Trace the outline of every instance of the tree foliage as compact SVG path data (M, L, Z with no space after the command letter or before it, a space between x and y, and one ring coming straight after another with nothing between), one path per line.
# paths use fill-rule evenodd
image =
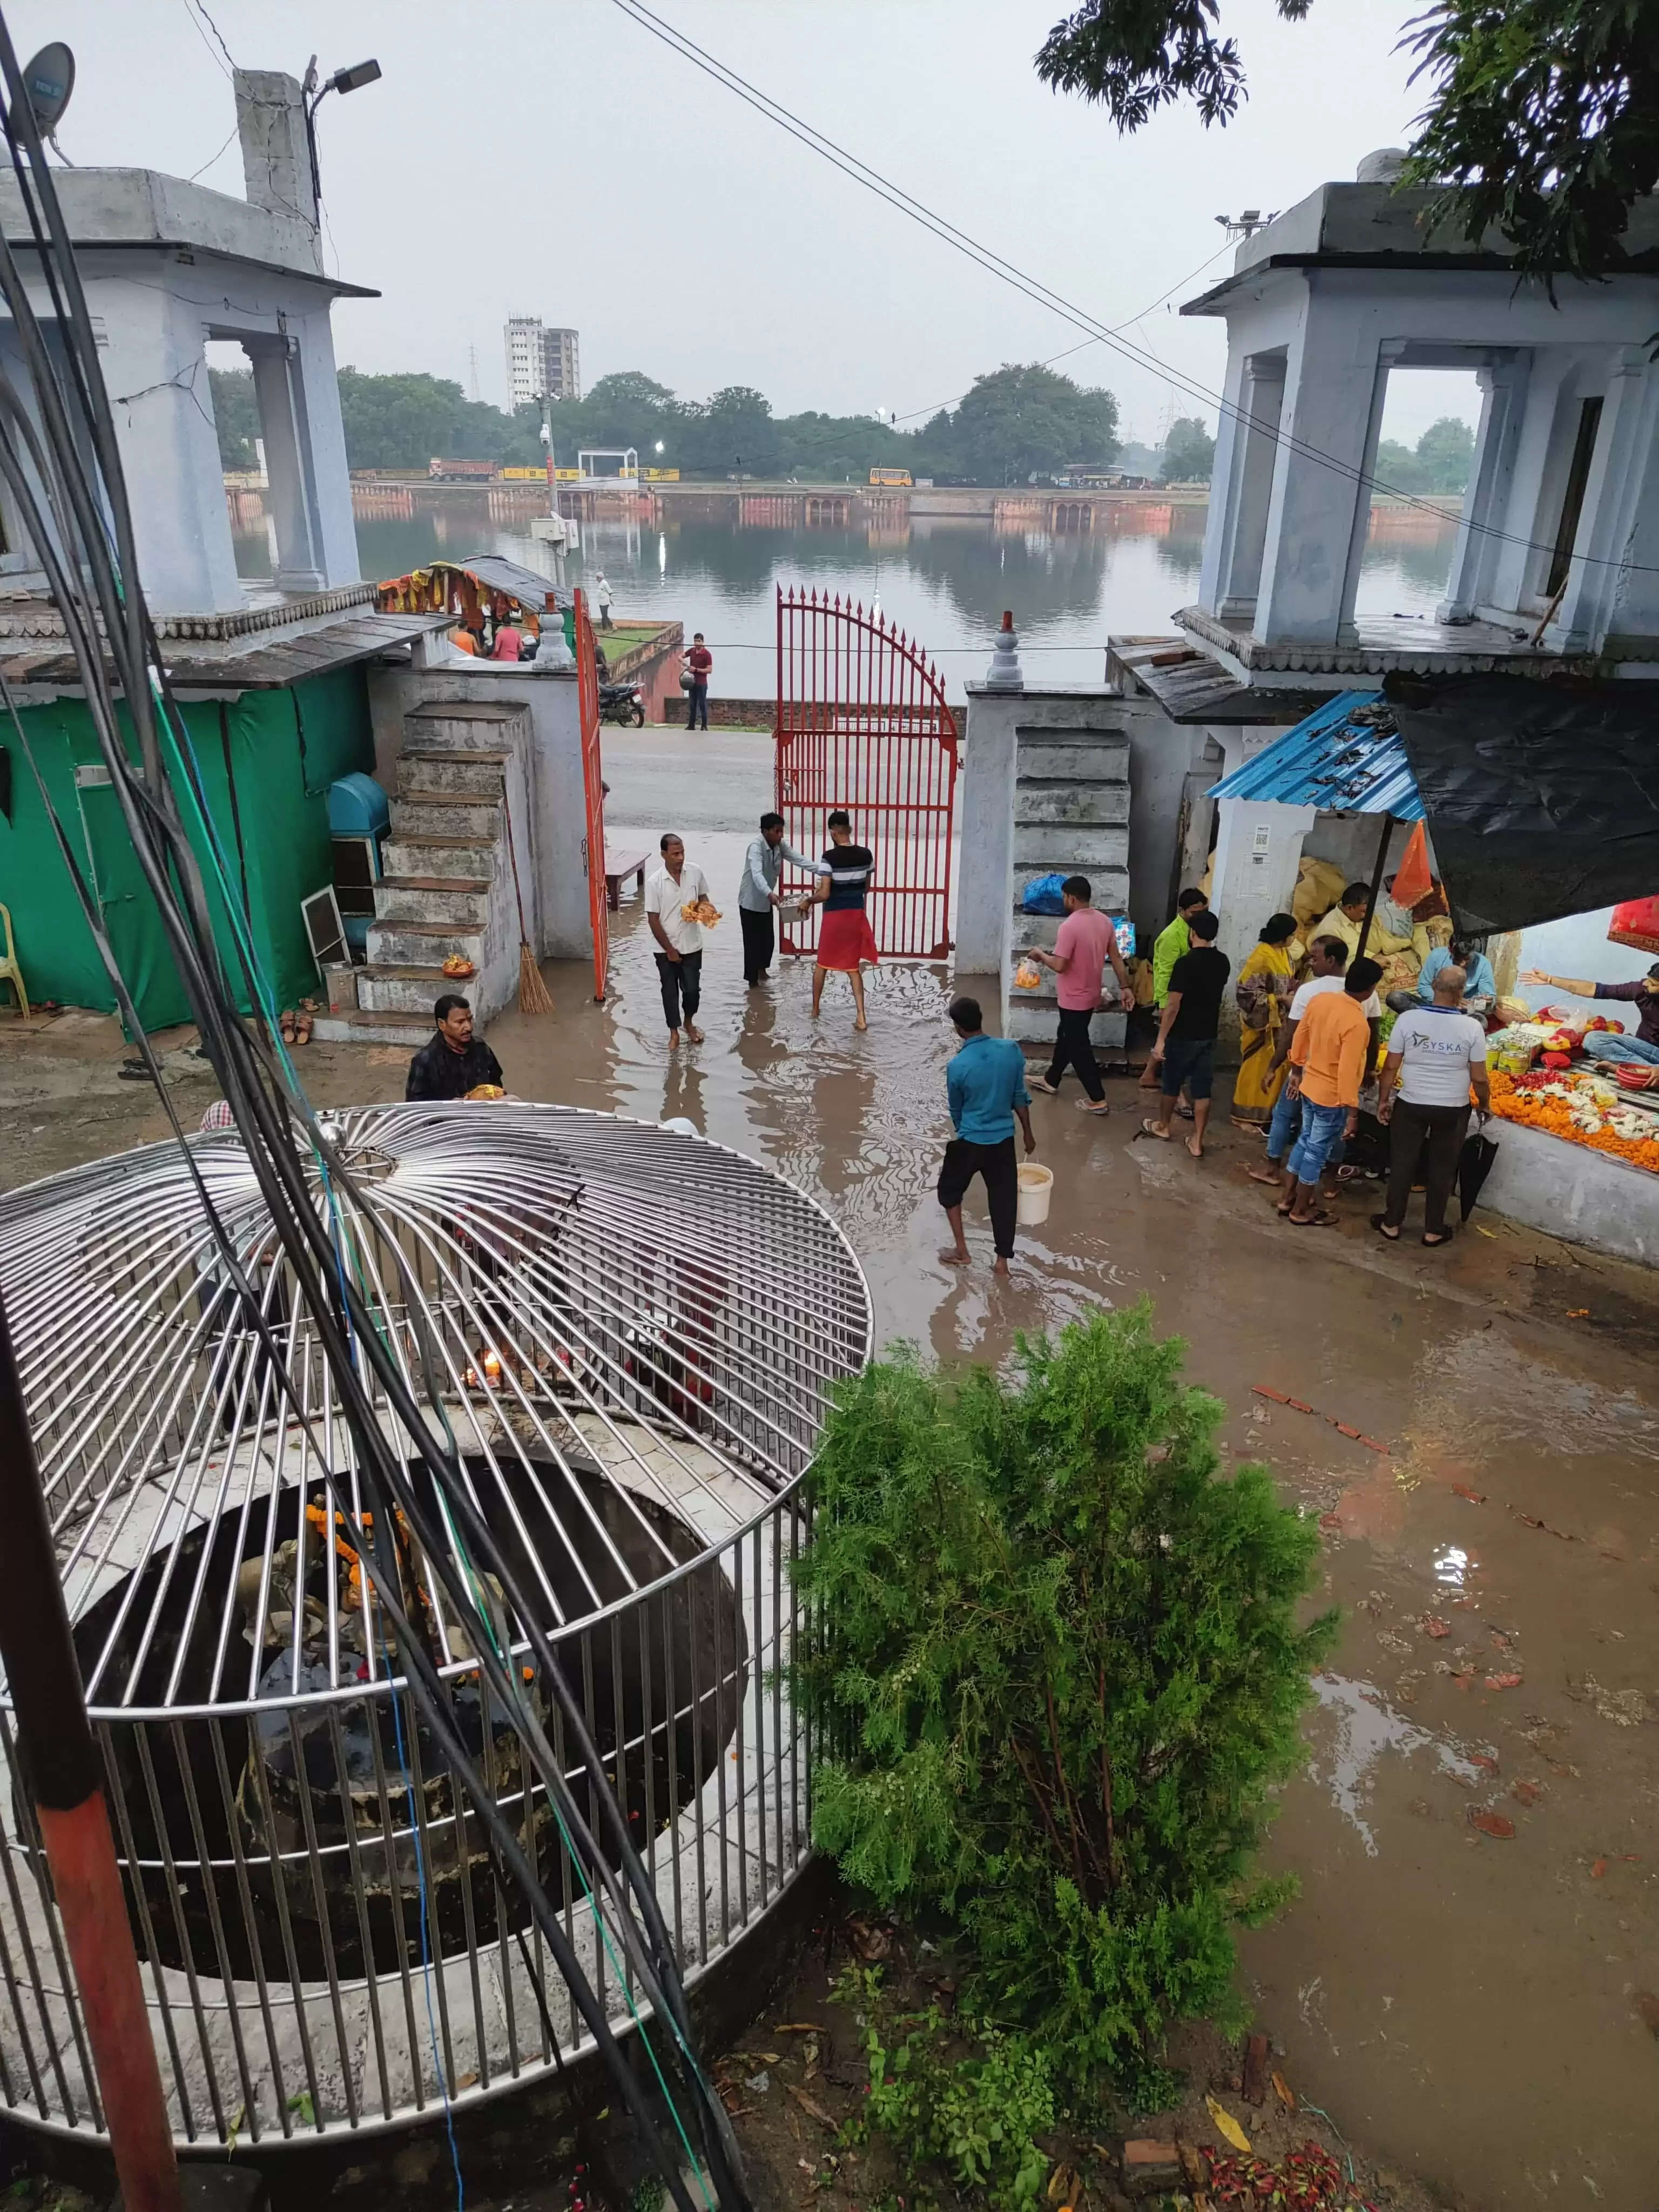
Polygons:
M1075 2088L1106 2073L1141 2097L1158 2094L1157 2039L1173 2019L1230 2013L1233 1926L1274 1910L1289 1889L1251 1871L1272 1790L1299 1761L1298 1714L1334 1618L1297 1625L1318 1544L1315 1529L1277 1503L1266 1470L1248 1464L1218 1475L1217 1401L1180 1382L1181 1345L1154 1340L1146 1305L1023 1343L1018 1388L981 1368L944 1380L907 1353L874 1366L843 1392L814 1468L815 1528L798 1577L821 1635L795 1674L823 1752L816 1777L815 1840L886 1908L943 1916L965 1939L977 1965L963 1997L970 2014L1020 2029Z
M1108 390L1085 387L1041 364L1007 364L977 378L934 441L957 471L991 483L1026 481L1030 476L1052 474L1073 460L1109 463L1117 452L1117 402Z
M222 468L228 471L252 471L258 461L255 442L262 434L251 372L209 368L210 386Z
M1165 482L1177 483L1210 482L1213 466L1216 440L1199 417L1185 417L1174 420L1164 446L1161 472Z
M1406 493L1458 493L1466 490L1474 451L1474 433L1468 424L1459 418L1449 416L1439 418L1421 434L1414 449L1396 440L1380 441L1374 471L1375 481L1383 489Z
M688 477L795 475L821 480L864 479L872 465L908 469L916 476L949 472L997 485L1050 472L1071 460L1109 461L1117 450L1115 398L1107 391L1086 388L1039 365L1006 366L978 380L954 412L942 409L921 431L903 432L869 416L839 417L816 411L778 418L763 392L745 385L724 387L704 402L686 401L638 369L600 378L583 399L553 403L549 422L558 463L573 466L581 448L635 448L642 465L677 468ZM512 415L467 398L459 383L422 374L369 375L349 367L340 370L340 393L349 465L355 468L423 471L433 457L459 457L526 466L542 460L539 408L527 405ZM211 380L222 464L228 469L252 468L259 420L250 374L215 370Z
M1602 273L1625 258L1619 238L1635 201L1659 179L1659 25L1653 0L1440 0L1404 27L1428 95L1405 181L1441 186L1429 217L1475 240L1494 224L1512 241L1522 266L1536 275ZM1121 131L1139 130L1162 106L1190 98L1206 125L1227 123L1246 92L1243 59L1233 39L1221 35L1218 0L1089 0L1054 26L1036 58L1038 76L1054 88L1103 104ZM1292 20L1306 15L1310 0L1276 0L1279 15Z

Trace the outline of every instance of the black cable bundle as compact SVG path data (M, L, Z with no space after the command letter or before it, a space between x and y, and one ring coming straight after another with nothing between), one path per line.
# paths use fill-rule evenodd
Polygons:
M470 1757L432 1650L412 1562L392 1540L399 1520L458 1620L468 1626L483 1686L511 1717L592 1899L599 1933L616 1944L665 2033L659 2054L642 2021L638 2030L684 2151L700 2159L722 2212L747 2212L737 2149L726 2112L698 2060L670 1934L562 1662L472 1497L446 1421L432 1419L410 1389L319 1210L305 1156L311 1154L329 1207L341 1191L370 1224L375 1212L288 1069L237 1011L234 986L215 942L201 867L185 829L188 813L213 848L211 818L138 581L132 526L110 408L73 251L3 15L0 15L0 117L58 332L49 347L9 240L0 238L0 291L14 319L27 390L0 373L0 466L64 621L100 750L208 1057L221 1085L331 1377L376 1534L361 1535L360 1554L404 1674L392 1697L407 1696L480 1815L498 1879L524 1899L679 2212L696 2212L675 2142L665 2135L515 1831ZM228 1278L319 1465L331 1465L180 1127L88 886L48 794L2 671L0 694L47 805L63 857L123 1015L185 1152ZM581 1759L611 1856L589 1826L526 1690L519 1656L526 1649ZM242 985L252 1006L272 1012L240 899L227 884ZM412 1443L412 1463L392 1447L376 1411L377 1398ZM535 1989L556 2058L557 2039L538 1985ZM438 1407L440 1379L428 1369L424 1395ZM137 744L135 763L123 738L121 705Z

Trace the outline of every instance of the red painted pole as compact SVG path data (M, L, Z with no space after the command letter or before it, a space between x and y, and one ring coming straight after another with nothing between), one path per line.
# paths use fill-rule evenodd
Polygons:
M125 2212L180 2212L180 2186L161 2076L102 1788L102 1770L88 1719L78 1664L55 1561L41 1485L3 1305L0 1304L0 1657L17 1727L24 1775L30 1790L75 1975Z

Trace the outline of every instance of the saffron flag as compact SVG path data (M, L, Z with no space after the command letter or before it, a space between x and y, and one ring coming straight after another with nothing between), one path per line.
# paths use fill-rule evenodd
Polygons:
M1432 885L1425 824L1420 819L1414 824L1392 884L1390 895L1398 906L1409 910L1431 892Z

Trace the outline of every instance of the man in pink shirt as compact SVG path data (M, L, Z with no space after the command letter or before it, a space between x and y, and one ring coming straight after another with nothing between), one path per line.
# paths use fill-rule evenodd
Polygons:
M1133 988L1118 949L1111 918L1093 909L1091 880L1079 874L1066 878L1062 888L1066 915L1059 929L1053 953L1032 947L1029 957L1055 972L1059 1018L1053 1057L1047 1074L1029 1077L1030 1088L1055 1095L1067 1065L1075 1066L1086 1094L1079 1109L1100 1117L1109 1112L1090 1036L1091 1018L1103 1004L1103 972L1109 961L1126 1011L1133 1006Z

